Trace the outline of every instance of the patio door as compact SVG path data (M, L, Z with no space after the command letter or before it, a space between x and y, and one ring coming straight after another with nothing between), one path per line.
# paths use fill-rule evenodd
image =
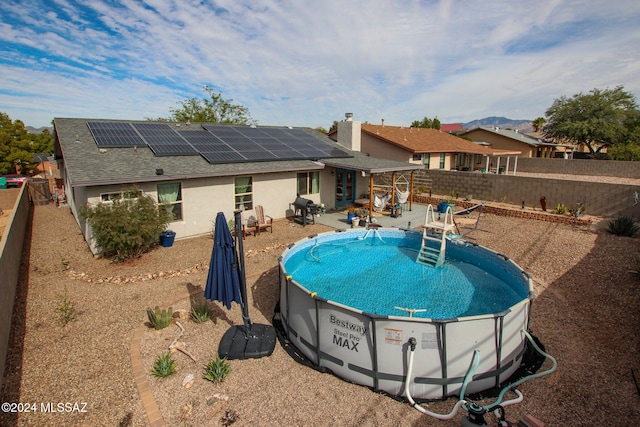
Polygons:
M340 169L336 169L336 207L354 203L356 193L355 182L356 172L352 170Z

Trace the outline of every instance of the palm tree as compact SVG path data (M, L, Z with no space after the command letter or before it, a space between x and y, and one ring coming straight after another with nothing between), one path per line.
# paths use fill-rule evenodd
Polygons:
M538 117L533 121L532 122L535 132L537 132L541 131L542 128L546 122L546 119L542 117Z

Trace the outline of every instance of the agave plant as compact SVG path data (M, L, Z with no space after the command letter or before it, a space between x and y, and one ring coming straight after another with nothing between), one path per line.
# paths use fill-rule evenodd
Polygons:
M165 353L157 358L152 369L151 373L158 377L166 377L174 373L176 368L176 362L172 358L171 353Z
M224 381L231 371L231 369L228 363L226 358L221 358L218 356L214 359L210 360L205 369L204 379L217 383Z
M147 313L148 319L152 326L157 330L163 329L168 326L171 322L173 315L172 307L170 307L166 310L162 310L156 305L155 310L147 309Z
M632 237L636 235L640 230L640 228L631 217L627 216L621 216L617 218L609 221L607 231L612 234L620 236Z
M203 323L209 320L210 318L209 306L206 302L202 302L198 307L192 309L191 313L191 317L194 322L199 323Z

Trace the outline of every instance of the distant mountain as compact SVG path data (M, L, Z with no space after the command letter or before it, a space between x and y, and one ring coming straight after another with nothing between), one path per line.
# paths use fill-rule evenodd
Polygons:
M43 129L48 129L50 133L53 133L53 128L44 126L39 128L35 128L31 126L25 126L25 128L29 133L38 134L42 133L45 130Z
M534 129L532 125L532 120L515 120L503 117L490 116L492 117L487 117L462 124L464 129L471 129L479 127L498 127L506 129L516 129L521 132L532 132Z

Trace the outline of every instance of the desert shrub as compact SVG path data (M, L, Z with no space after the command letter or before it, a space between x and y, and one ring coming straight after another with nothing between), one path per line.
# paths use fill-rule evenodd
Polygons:
M147 313L148 319L152 326L157 330L163 329L168 326L171 322L173 315L172 307L169 307L168 310L162 310L156 305L155 310L147 309Z
M204 323L210 319L210 314L209 307L207 302L202 302L199 306L192 309L191 313L191 317L194 322L199 323Z
M67 286L65 284L64 288L64 292L62 295L58 295L59 304L56 308L56 312L58 313L58 322L61 326L65 326L76 318L75 302L68 296L67 290Z
M224 381L231 371L231 369L226 359L227 358L221 358L218 356L214 359L210 360L205 369L204 378L210 381L217 383Z
M151 372L154 376L161 377L166 377L174 373L176 368L176 362L172 358L171 353L165 353L157 358L155 362Z
M564 203L559 203L554 210L554 213L562 215L568 212L568 210Z
M121 261L138 256L145 252L158 243L160 234L166 229L171 217L165 210L158 206L155 200L151 196L142 194L138 189L134 188L123 193L123 196L107 203L99 203L93 206L84 206L81 210L81 215L88 221L92 231L92 238L100 249L106 253L115 253L115 261Z
M620 236L632 237L636 235L640 229L640 228L631 217L625 216L621 216L617 218L609 221L607 231L612 234Z

